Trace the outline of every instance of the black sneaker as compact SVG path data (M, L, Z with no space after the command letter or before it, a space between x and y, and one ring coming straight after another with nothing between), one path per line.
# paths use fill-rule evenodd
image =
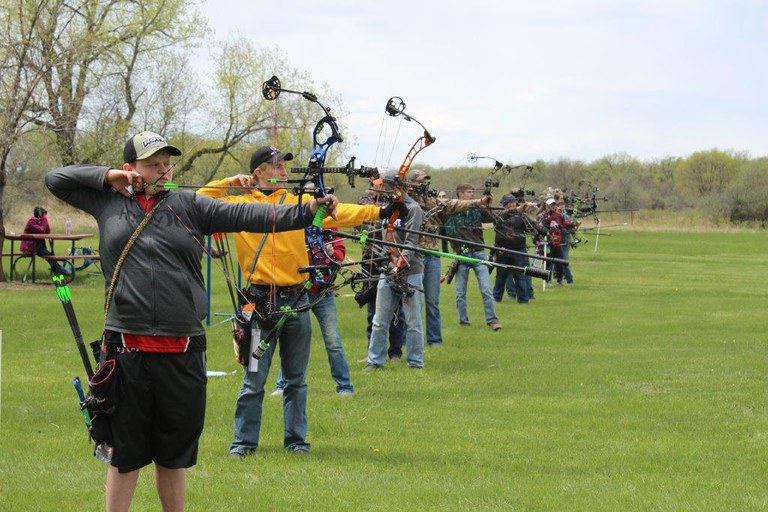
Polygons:
M310 454L310 444L298 444L286 447L286 450L292 453L299 454Z

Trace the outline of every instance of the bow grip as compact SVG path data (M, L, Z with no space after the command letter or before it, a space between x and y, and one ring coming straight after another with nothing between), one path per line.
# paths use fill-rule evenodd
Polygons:
M327 204L320 204L313 218L312 226L316 228L322 228L322 224L327 212Z

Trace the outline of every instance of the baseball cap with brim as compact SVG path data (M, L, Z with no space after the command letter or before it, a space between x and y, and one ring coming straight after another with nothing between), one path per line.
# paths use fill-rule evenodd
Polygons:
M411 181L420 182L428 180L430 180L430 176L426 174L425 170L418 169L412 172Z
M549 205L555 204L556 202L557 201L553 198L550 198L546 200L546 204Z
M129 163L148 158L163 148L173 156L179 156L182 154L179 149L167 143L164 137L156 133L148 131L144 131L134 136L127 141L124 148L124 162Z
M250 171L252 172L263 163L270 162L289 161L293 159L293 154L289 152L285 153L281 152L277 147L271 146L266 146L258 149L253 153L250 162Z

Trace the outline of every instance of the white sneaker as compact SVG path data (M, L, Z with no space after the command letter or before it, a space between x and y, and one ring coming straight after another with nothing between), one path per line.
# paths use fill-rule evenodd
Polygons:
M280 388L276 388L270 395L270 396L275 397L279 397L283 396L283 389Z

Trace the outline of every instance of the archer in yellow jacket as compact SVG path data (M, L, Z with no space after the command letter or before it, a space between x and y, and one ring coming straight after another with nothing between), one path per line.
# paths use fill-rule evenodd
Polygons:
M306 295L296 304L297 295L302 294L308 275L297 270L308 265L307 249L303 230L266 234L245 232L235 233L235 240L240 267L245 278L250 284L247 292L257 300L269 296L270 306L276 310L285 305L299 308L307 303ZM296 453L309 452L310 444L306 441L307 427L307 389L305 378L310 353L311 323L307 310L285 321L278 342L283 376L286 381L283 396L284 428L284 448ZM250 163L251 175L239 175L211 182L199 190L200 194L230 202L255 202L290 205L298 203L299 197L280 187L279 182L288 178L284 162L294 159L292 153L283 153L277 147L265 146L253 152ZM232 457L245 457L258 447L265 384L275 347L273 343L253 368L253 362L245 369L243 383L236 402L234 437L229 450ZM339 203L335 219L327 218L323 227L349 227L359 225L366 221L390 217L393 207L363 206ZM256 187L238 195L227 195L227 187ZM311 201L312 197L306 194L301 202Z

